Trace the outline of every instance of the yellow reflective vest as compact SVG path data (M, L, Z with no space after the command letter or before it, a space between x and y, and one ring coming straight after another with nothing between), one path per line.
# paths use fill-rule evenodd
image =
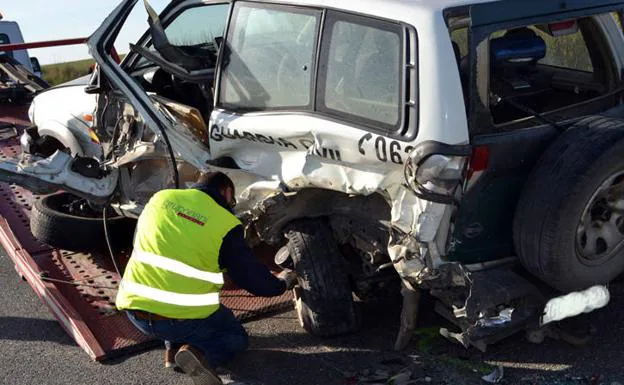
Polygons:
M153 196L145 207L139 218L135 235L133 252L124 273L116 299L116 307L121 310L141 310L167 317L179 319L195 319L207 317L219 308L219 291L224 282L223 275L218 262L222 241L229 231L241 223L235 216L216 202L209 195L199 190L190 189L186 190L161 190Z

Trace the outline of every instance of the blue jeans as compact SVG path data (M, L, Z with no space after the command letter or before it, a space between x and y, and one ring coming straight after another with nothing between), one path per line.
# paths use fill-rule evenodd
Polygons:
M213 368L220 367L232 358L236 354L247 349L248 345L248 334L233 314L231 310L221 305L219 309L208 317L203 319L173 320L146 320L136 317L132 311L127 311L129 320L143 333L149 336L163 340L168 345L188 344L200 350Z

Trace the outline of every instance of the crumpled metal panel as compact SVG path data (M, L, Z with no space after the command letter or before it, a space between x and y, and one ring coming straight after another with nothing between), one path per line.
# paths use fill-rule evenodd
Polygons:
M453 206L432 202L418 197L405 185L402 173L385 173L373 170L362 170L358 167L350 167L325 161L317 156L306 152L275 152L269 155L260 151L254 153L252 148L241 154L241 158L235 158L239 164L251 168L236 170L214 167L210 169L225 172L235 181L238 201L237 211L242 217L246 213L255 216L267 213L267 205L273 205L291 195L300 194L316 187L333 191L361 196L369 196L374 193L383 195L391 209L391 218L387 225L392 231L387 249L395 268L403 278L410 279L414 284L418 284L427 277L429 273L443 263L436 242L438 234L446 238L447 234L439 234L439 229L443 228L448 229L448 223ZM457 175L464 166L464 159L457 157L433 156L422 165L418 176L427 180L439 178L444 179L446 174ZM280 176L279 180L264 178L256 174L250 174L249 170L268 174L275 173ZM232 149L231 157L239 154L238 150ZM328 207L336 204L328 201L322 205ZM276 158L269 160L260 158L270 156ZM289 216L289 212L284 208L284 216ZM430 253L430 248L436 249L436 253ZM318 216L324 212L321 206ZM290 137L282 140L295 140Z

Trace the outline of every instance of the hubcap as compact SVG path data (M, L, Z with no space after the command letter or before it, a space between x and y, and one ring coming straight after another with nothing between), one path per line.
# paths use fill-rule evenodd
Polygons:
M609 178L598 188L584 210L577 230L576 243L580 259L586 264L599 264L611 258L624 242L624 171L620 171Z

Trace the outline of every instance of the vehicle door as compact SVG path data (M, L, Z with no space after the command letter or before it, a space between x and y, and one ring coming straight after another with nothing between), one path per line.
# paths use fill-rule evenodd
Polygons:
M229 8L228 0L185 0L171 3L158 15L147 5L150 16L150 27L136 44L130 46L130 52L118 67L109 57L103 55L104 66L98 62L105 72L108 68L114 70L110 80L131 86L129 90L115 85L108 90L104 90L106 97L100 98L98 106L98 135L102 135L105 143L105 157L109 156L113 147L119 147L119 143L110 143L121 111L127 103L140 114L149 128L158 135L162 134L158 124L175 124L162 115L153 104L173 103L181 108L190 109L199 116L199 121L207 120L212 107L212 85L217 52L217 41L223 36ZM202 159L194 159L196 168L203 167L208 155L207 140L197 146L190 145L191 138L172 138L172 145L176 154L192 153ZM186 67L198 63L202 65L196 68ZM171 130L170 136L175 136L175 130ZM208 131L205 127L197 129Z
M417 40L415 27L395 21L319 8L237 1L233 7L217 73L216 106L210 120L210 146L213 159L229 159L233 165L263 178L282 181L290 188L318 187L353 194L367 194L404 182L404 164L414 147L426 140L428 133L419 133L419 121L428 121L430 112L420 109L418 97ZM467 140L467 133L460 130L456 133L448 133L449 142L455 144Z
M151 49L151 31L146 32L136 45L131 46L132 51L120 65L117 57L113 57L114 45L119 33L138 0L123 0L88 40L88 45L97 65L97 71L86 91L99 94L98 103L109 102L98 106L99 113L120 114L119 106L127 102L141 118L146 129L159 136L166 132L172 156L182 156L193 166L202 169L210 157L207 145L198 140L196 135L187 129L176 124L176 120L155 105L150 81L156 69L166 69L166 73L176 72L181 78L194 79L211 79L214 73L214 66L190 71L160 55L157 49ZM20 164L17 159L0 162L0 177L4 181L17 183L39 193L52 192L61 188L91 200L107 200L116 189L119 173L117 168L112 168L104 175L97 174L97 178L79 172L80 166L74 166L74 159L63 152L57 152L49 159L32 158L32 164ZM157 23L170 34L167 48L176 52L176 44L183 44L193 49L216 53L215 42L223 30L229 7L227 1L215 1L185 0L171 3L158 17L150 8L153 23ZM94 140L104 145L107 156L123 156L123 147L113 141L116 124L109 125L104 121ZM208 22L216 21L221 24L213 26ZM113 150L121 151L113 155Z
M468 55L463 58L465 75L469 82L469 116L471 143L475 148L465 194L458 211L450 259L467 263L475 263L514 255L512 232L516 205L529 174L543 152L559 133L558 128L533 114L537 112L549 121L564 122L586 115L603 113L619 105L622 66L621 35L610 13L622 8L623 1L580 1L563 4L531 0L520 2L497 2L475 5L470 8L471 23Z

